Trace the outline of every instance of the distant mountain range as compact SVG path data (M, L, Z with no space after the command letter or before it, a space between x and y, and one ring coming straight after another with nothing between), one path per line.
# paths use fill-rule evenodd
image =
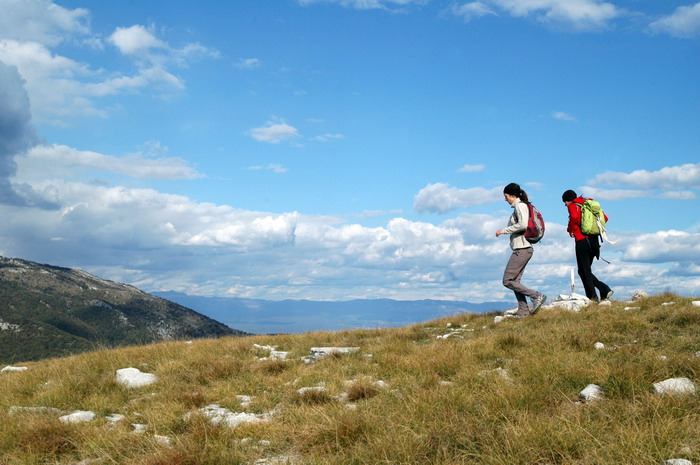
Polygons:
M479 313L498 311L513 307L512 303L500 302L471 303L464 301L446 301L434 300L402 301L387 299L370 299L343 301L327 301L291 300L275 301L251 299L192 296L175 292L157 292L156 295L194 309L231 327L258 334L296 333L312 331L322 331L359 328L396 327L464 312Z
M0 362L23 361L70 354L105 346L109 347L174 339L243 335L247 333L231 328L181 305L147 294L132 286L101 279L82 271L41 264L23 260L0 257Z

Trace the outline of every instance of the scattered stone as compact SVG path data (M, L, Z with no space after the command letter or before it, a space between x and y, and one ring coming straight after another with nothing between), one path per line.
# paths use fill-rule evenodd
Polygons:
M386 389L389 387L387 383L385 381L381 380L378 380L374 382L373 381L373 385L378 388L381 389Z
M665 303L660 304L664 307L675 305L675 302L663 302Z
M131 425L133 429L132 432L136 434L142 434L146 432L147 430L147 426L148 425L144 424L133 423Z
M275 360L286 360L288 356L289 352L279 351L271 351L270 354L270 359Z
M271 441L267 440L260 440L259 442L258 440L258 445L262 447L270 447L271 445Z
M637 290L633 293L632 298L633 301L638 301L644 299L648 297L648 293L642 290Z
M665 460L664 465L693 465L693 464L690 460L684 459L677 458L673 459Z
M149 373L144 373L136 368L131 367L129 368L120 369L116 371L116 382L124 386L129 389L147 386L155 383L158 379L156 375Z
M695 351L695 355L696 357L700 357L700 351L697 351L696 353Z
M684 377L672 378L659 382L653 384L655 392L660 395L682 395L693 394L696 392L696 388L693 382L689 379Z
M0 368L0 373L15 372L22 372L28 370L28 367L22 366L12 366L8 365L1 369Z
M355 403L346 403L345 406L348 410L356 410L357 408L357 404Z
M665 355L661 355L657 358L661 361L668 361L668 357Z
M16 406L12 406L8 409L10 414L24 413L41 414L61 415L65 412L57 408L40 406L38 407L28 407Z
M584 308L588 306L591 302L586 296L575 293L570 294L560 294L557 299L550 303L543 306L543 308L552 309L557 308L569 311L580 312Z
M514 308L512 309L504 310L503 315L511 315L515 316L517 314L518 310L518 308Z
M326 390L325 386L319 385L320 386L304 387L303 387L297 390L297 394L300 396L303 396L309 393L319 393L326 392Z
M447 328L451 328L453 326L452 323L447 323L446 326Z
M310 349L311 355L317 358L322 358L331 355L341 355L354 353L359 351L360 347L312 347Z
M507 319L515 318L515 316L513 315L501 315L503 316L498 315L500 316L495 316L493 322L495 323L493 324L498 324L506 320Z
M362 357L368 358L366 359L371 359L373 358L373 354L371 353L367 353L362 355L364 356Z
M120 414L111 414L105 417L105 419L109 422L113 424L119 423L125 419L125 416Z
M584 401L589 402L599 400L603 398L603 392L601 387L595 384L589 384L579 393L579 397Z
M229 427L234 428L242 424L251 423L259 423L268 421L272 414L273 413L260 414L256 414L240 412L234 412L225 408L220 407L218 404L211 404L200 409L199 412L210 420L211 423L216 426L222 424Z
M236 398L239 402L241 406L241 407L246 408L250 407L253 397L245 395L237 395Z
M171 447L172 445L172 441L170 437L161 435L154 435L153 437L157 444L158 444L165 447Z
M454 382L445 380L440 380L439 383L439 385L444 386L450 386L454 385Z
M608 300L603 300L598 303L599 306L612 306L612 302Z
M257 344L253 344L253 348L260 350L266 351L270 352L276 350L277 346L261 345Z
M627 306L623 308L625 309L623 310L628 311L634 311L639 310L642 308L638 306Z
M259 459L254 462L254 465L296 465L301 463L300 457L296 456L291 456L281 455L279 456L268 457L261 459Z
M240 442L241 445L247 445L251 443L252 442L252 438L248 437L241 439Z
M594 348L597 350L601 350L605 349L605 347L604 343L601 342L597 342L594 344Z
M184 344L188 345L192 345L193 343L193 341L189 340L184 342L186 343Z
M94 412L90 411L74 411L73 413L59 417L59 421L70 424L88 422L94 420L96 416Z
M691 305L696 307L700 307L700 300L696 300L698 301L693 301L692 300Z

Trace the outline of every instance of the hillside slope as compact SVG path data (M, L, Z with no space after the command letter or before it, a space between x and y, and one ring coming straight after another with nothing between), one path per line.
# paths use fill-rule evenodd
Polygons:
M94 349L99 346L115 346L171 339L210 337L243 334L181 305L147 294L131 286L100 279L82 271L40 264L23 260L0 257L0 361L33 360L47 357L64 355Z
M592 306L578 313L547 309L532 318L494 323L493 316L467 314L404 328L219 339L124 348L28 364L27 371L0 373L0 448L3 465L70 464L202 465L207 464L470 464L493 465L618 464L657 465L675 457L700 462L700 394L658 395L652 384L674 377L685 377L697 386L700 381L700 310L687 299L666 295L608 307ZM158 376L156 384L130 390L115 382L116 369L135 367ZM310 358L310 348L327 346L357 347L355 352ZM58 417L77 410L94 411L95 418L83 423L65 423ZM602 387L602 399L581 402L579 393L592 382Z

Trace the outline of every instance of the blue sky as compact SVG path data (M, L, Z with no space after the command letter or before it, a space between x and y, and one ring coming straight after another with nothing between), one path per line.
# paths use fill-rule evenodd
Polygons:
M500 193L507 182L521 182L546 218L548 229L524 280L550 293L565 292L574 261L572 240L565 234L561 191L571 188L600 199L611 217L610 232L617 243L603 248L612 265L595 264L598 273L623 295L639 288L696 295L700 284L700 161L700 2L684 1L516 0L449 1L430 0L333 0L109 3L0 0L0 96L0 135L8 142L0 148L0 214L10 219L0 226L0 254L82 268L150 291L175 290L192 294L268 298L346 299L355 297L432 298L483 300L512 298L499 282L508 253L506 241L493 236L511 213Z

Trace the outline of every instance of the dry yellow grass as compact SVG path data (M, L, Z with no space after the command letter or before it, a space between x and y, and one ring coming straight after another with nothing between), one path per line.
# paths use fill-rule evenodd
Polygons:
M0 465L73 464L92 458L94 464L178 465L251 464L262 458L285 456L304 464L482 464L491 465L618 464L652 465L677 456L700 462L700 395L661 398L652 392L652 382L684 375L700 386L700 308L692 307L689 300L666 294L643 300L638 311L623 311L624 304L589 308L578 314L546 310L531 319L507 321L494 326L491 316L462 315L404 328L202 340L190 345L178 342L104 351L28 364L28 372L0 374ZM236 412L276 412L269 422L234 427L214 426L196 410L213 402ZM8 413L11 406L47 406L67 411L92 410L99 416L92 422L66 426L53 414ZM114 383L115 370L130 366L159 375L158 384L130 391ZM359 353L327 358L306 366L300 359L314 346L358 346ZM253 349L253 343L274 345L290 354L290 361L258 361L261 351ZM603 387L606 399L588 404L577 403L578 392L591 382ZM112 427L104 418L111 413L125 414L126 420ZM447 323L462 331L443 341L435 337L445 333ZM298 394L298 389L322 384L327 391ZM131 423L147 424L147 432L139 435L132 432ZM235 396L254 396L251 406L243 408ZM160 444L156 435L170 437L171 446ZM593 350L597 340L606 344L606 350ZM660 303L673 300L677 304L663 308ZM377 388L377 380L384 380L389 387ZM356 406L349 409L341 395Z

